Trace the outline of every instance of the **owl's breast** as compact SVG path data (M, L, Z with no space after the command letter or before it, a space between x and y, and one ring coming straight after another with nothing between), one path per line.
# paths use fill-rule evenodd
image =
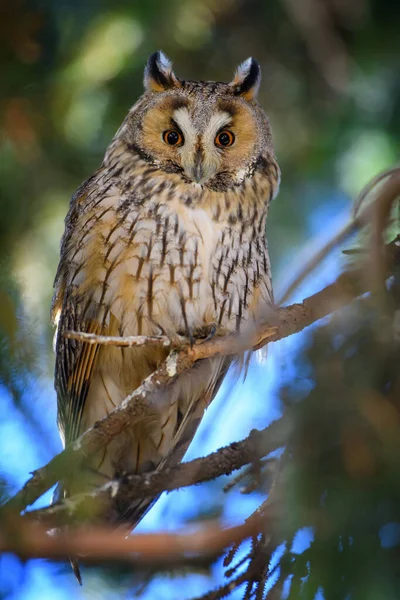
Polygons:
M265 236L261 234L258 236L254 235L254 228L242 226L235 229L230 227L223 231L219 238L212 257L211 280L211 286L216 316L216 324L222 326L225 330L233 332L241 330L250 321L256 322L267 315L273 302L273 297L269 256Z
M76 286L78 295L91 297L93 305L100 314L106 329L123 335L154 334L162 332L187 333L215 322L215 311L210 284L210 270L212 266L212 256L217 244L220 228L203 209L191 209L174 202L168 205L156 203L148 206L146 210L126 212L120 215L116 210L107 210L107 205L99 208L104 213L100 223L85 232L79 229L84 238L77 246L81 248L74 258L75 267L71 284Z
M86 319L100 321L102 330L112 335L149 335L163 333L192 334L210 324L219 325L229 331L235 331L246 321L272 302L269 259L263 226L257 232L254 224L237 223L231 226L225 220L217 221L207 209L186 206L176 198L162 202L156 197L139 206L122 206L115 194L111 193L96 204L94 209L81 216L81 221L75 228L70 251L69 282L85 312Z

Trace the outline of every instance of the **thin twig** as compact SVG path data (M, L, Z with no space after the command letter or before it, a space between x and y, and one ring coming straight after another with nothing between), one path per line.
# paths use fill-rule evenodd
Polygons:
M400 172L400 167L395 167L380 173L369 182L362 190L358 196L354 204L352 213L354 218L357 219L359 215L359 211L368 195L382 182L387 178Z
M131 347L149 345L163 346L167 347L172 345L172 342L170 338L166 336L113 336L99 335L91 333L68 330L63 333L65 338L79 341L91 344L107 345L123 347Z
M293 293L299 286L321 263L330 253L336 247L356 232L374 219L374 212L378 210L381 203L386 203L384 198L381 193L378 198L369 205L363 206L364 201L374 188L385 179L390 176L394 176L400 172L400 168L396 167L379 174L369 183L365 186L355 201L352 213L352 219L347 223L327 241L325 245L316 253L312 257L304 266L295 278L291 282L278 299L278 305L284 304L291 297Z
M370 254L371 259L368 270L368 277L372 291L380 293L384 288L387 270L385 263L387 259L385 253L385 248L383 240L383 233L386 227L393 204L400 195L400 169L396 169L383 186L379 195L380 201L373 203L372 224L370 245L371 249Z
M278 299L278 305L282 305L291 297L294 292L300 285L321 263L330 253L333 249L343 242L357 230L357 225L356 221L350 221L337 231L334 236L330 238L320 250L318 250L304 266L298 274L290 283L282 294Z

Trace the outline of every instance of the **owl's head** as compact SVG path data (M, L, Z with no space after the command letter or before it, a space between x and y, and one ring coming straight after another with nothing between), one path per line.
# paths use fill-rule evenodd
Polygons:
M126 121L125 134L127 143L143 157L165 172L179 174L186 183L201 185L216 191L223 191L241 184L247 177L252 177L258 165L272 159L274 155L268 119L256 99L261 77L260 67L254 59L249 58L238 67L231 83L180 80L173 72L171 62L161 51L150 55L145 68L144 83L146 92L139 102L131 109Z

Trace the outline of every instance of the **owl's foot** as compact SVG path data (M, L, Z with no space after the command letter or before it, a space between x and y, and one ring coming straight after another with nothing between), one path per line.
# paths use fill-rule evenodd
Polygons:
M221 333L222 329L214 323L202 327L201 329L196 330L196 344L202 344L211 340L217 333Z
M209 330L207 335L203 341L202 339L200 343L203 343L208 341L212 339L216 334L218 329L216 324L213 324L209 326Z

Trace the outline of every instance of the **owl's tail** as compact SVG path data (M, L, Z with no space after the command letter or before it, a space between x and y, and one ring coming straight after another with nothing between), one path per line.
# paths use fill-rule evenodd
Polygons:
M82 587L82 580L80 568L78 560L76 557L69 557L70 563L74 574L80 586L81 585Z
M112 520L117 527L124 527L129 522L130 530L134 529L157 500L159 496L158 497L143 500L139 500L133 503L128 501L117 508L117 512ZM78 556L70 556L69 559L72 570L80 586L84 584L83 583ZM67 493L61 484L58 484L53 494L52 501L51 503L54 504L60 500L67 497ZM55 535L61 530L54 529L51 533ZM68 528L67 526L63 526L64 530Z
M74 574L80 586L82 586L82 578L79 563L77 557L69 557L70 563ZM60 500L66 497L66 493L61 484L58 484L55 489L53 494L51 503L54 504Z

